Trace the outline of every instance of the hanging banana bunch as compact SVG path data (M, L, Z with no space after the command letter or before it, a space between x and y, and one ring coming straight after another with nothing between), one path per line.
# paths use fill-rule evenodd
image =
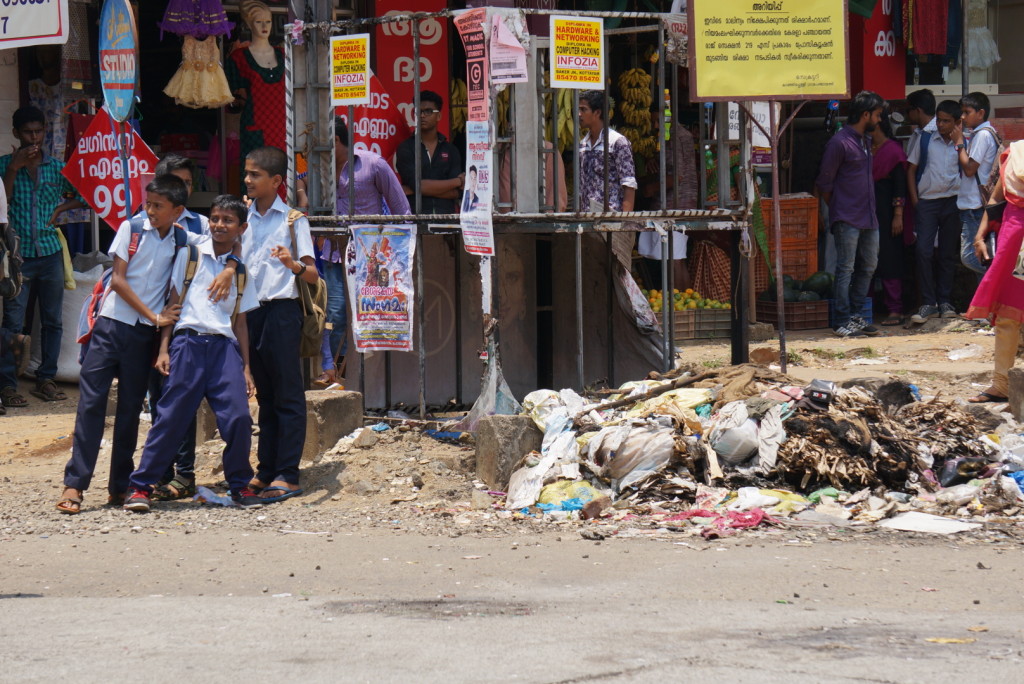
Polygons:
M450 129L453 136L465 129L465 124L467 117L467 111L468 97L467 84L461 79L453 79L451 83L450 92Z
M649 158L658 153L658 142L652 122L651 107L654 101L651 90L652 76L642 68L632 68L619 75L618 85L622 98L620 106L621 120L625 125L617 130L630 141L634 156Z
M574 149L577 143L574 136L574 127L577 114L573 104L572 89L558 89L556 96L558 98L557 145L560 152L570 149Z

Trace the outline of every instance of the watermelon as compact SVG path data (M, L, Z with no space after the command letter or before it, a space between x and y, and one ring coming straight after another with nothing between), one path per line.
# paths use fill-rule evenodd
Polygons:
M797 302L800 292L791 288L792 287L786 287L784 290L784 302Z
M802 302L807 302L818 301L822 298L815 292L807 290L800 292L797 301Z
M831 297L834 278L831 273L824 271L820 271L807 278L803 283L803 290L816 293L821 298Z

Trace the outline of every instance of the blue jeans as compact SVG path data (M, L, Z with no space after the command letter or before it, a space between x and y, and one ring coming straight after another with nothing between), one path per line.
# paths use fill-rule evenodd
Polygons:
M16 334L23 331L30 292L34 290L37 296L40 325L41 362L36 372L37 381L42 381L55 378L60 353L62 330L62 308L64 288L63 258L60 251L52 255L42 257L26 258L22 267L23 289L17 298L4 301L2 328ZM0 388L17 386L16 369L13 356L10 352L0 355Z
M345 354L347 325L346 304L346 288L345 267L344 263L335 263L324 260L323 265L324 278L327 288L328 297L327 301L326 322L332 327L324 329L324 336L329 342L329 346L325 344L322 349L322 368L326 370L334 368L334 358Z
M838 222L832 226L837 255L834 291L835 322L837 328L846 325L854 313L858 314L863 310L869 287L877 265L879 242L878 229L860 229L848 223Z
M962 224L961 245L961 261L969 270L981 275L987 271L988 265L980 262L976 256L973 243L985 208L972 209L960 210L960 216Z

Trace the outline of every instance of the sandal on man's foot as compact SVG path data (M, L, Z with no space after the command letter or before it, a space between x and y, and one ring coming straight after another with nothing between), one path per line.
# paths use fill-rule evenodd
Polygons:
M47 402L62 401L67 399L67 395L61 390L52 379L47 379L37 384L36 389L32 390L31 394Z
M880 325L887 327L893 327L897 326L902 325L905 321L904 317L898 314L890 314L880 322Z
M325 371L311 383L316 389L324 389L336 382L336 377L333 371Z
M976 404L981 403L1004 403L1008 401L1007 397L998 396L987 391L983 391L974 397L967 399L968 403Z
M16 388L8 386L0 389L0 400L6 408L18 408L27 406L28 404L27 400L17 392Z
M24 374L28 366L30 359L31 340L29 335L17 335L12 337L9 348L14 359L15 363L15 378L19 377Z
M81 513L81 506L84 496L83 492L69 488L64 491L72 491L76 493L75 495L67 495L66 493L56 505L57 510L64 514L72 515Z
M196 487L195 478L189 480L176 475L171 481L156 488L152 495L153 500L164 501L177 500L189 498L193 498L196 493Z

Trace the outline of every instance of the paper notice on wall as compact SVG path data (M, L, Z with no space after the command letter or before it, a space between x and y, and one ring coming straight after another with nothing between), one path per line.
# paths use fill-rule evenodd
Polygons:
M460 207L460 224L462 229L464 246L468 253L491 257L494 253L493 223L492 218L493 172L493 155L489 132L489 122L468 121L466 131L467 140L466 153L466 169L465 186Z
M495 84L523 82L528 82L526 55L526 51L518 39L507 26L505 19L500 13L494 13L491 18L490 45L491 82Z
M351 235L346 254L346 268L353 334L357 351L414 351L412 338L415 296L413 270L416 241L416 225L356 225L351 227Z
M453 20L460 34L466 53L467 87L467 117L469 121L487 121L490 115L489 104L488 72L485 25L487 10L483 8L466 11Z

